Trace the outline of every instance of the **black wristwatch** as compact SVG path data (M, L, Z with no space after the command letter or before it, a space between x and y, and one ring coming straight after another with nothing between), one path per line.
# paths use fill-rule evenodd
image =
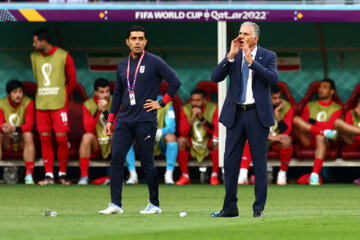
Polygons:
M165 107L166 105L166 104L161 98L158 102L161 107Z

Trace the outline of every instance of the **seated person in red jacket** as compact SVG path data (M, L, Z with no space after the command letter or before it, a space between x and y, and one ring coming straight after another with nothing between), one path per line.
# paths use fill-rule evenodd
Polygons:
M294 116L294 128L296 136L303 146L306 147L313 146L315 149L315 156L313 169L309 181L309 185L319 185L319 173L321 172L323 161L325 157L326 151L329 145L327 140L335 140L337 136L337 131L333 129L335 120L341 118L342 114L342 107L333 100L333 96L335 93L335 84L333 80L326 78L325 77L320 84L318 91L318 100L308 102L302 112L301 116Z
M111 102L112 98L110 94L110 85L109 81L103 78L98 78L94 84L94 97L85 101L83 105L83 125L85 133L83 134L79 150L79 156L80 158L79 162L81 174L78 184L80 185L84 185L88 184L88 173L89 163L91 156L95 157L100 154L103 159L106 159L111 153L111 137L104 135L104 128L106 124L109 111L110 111Z
M7 97L0 99L0 124L1 128L0 141L0 161L2 157L2 150L17 152L22 150L26 169L25 184L34 184L32 174L33 174L35 155L35 151L34 140L32 130L34 126L34 101L28 97L24 95L24 86L19 80L12 80L7 83L6 87Z
M191 155L193 157L199 162L203 161L203 159L209 155L209 149L208 145L211 145L212 151L212 161L213 167L210 182L213 186L219 184L218 175L219 166L218 163L218 109L217 104L207 101L206 92L201 89L196 89L191 92L191 101L183 106L181 110L179 128L180 135L178 138L178 158L177 158L182 175L176 183L178 185L190 184L190 178L188 172L188 157L186 149L190 149Z
M344 149L347 150L359 150L360 148L360 94L358 94L356 98L357 106L356 104L355 108L348 111L345 116L345 121L341 120L342 119L337 119L334 124L335 125L335 129L337 130L340 137L343 141L345 144ZM355 184L360 185L360 178L354 181Z
M277 178L277 185L286 185L287 181L286 175L292 155L293 151L292 139L291 135L294 115L294 110L290 103L282 98L280 89L277 84L270 87L271 91L272 103L274 111L274 119L275 125L270 128L268 139L268 147L276 151L279 151L279 157L281 163ZM248 172L249 166L251 162L251 156L249 147L248 142L246 142L240 167L240 171L238 181L238 185L245 185L249 183L248 178Z

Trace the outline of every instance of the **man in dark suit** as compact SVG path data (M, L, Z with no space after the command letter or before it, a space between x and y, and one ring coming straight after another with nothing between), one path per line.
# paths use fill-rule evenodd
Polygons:
M213 71L211 79L215 82L223 81L228 74L231 77L227 94L219 120L227 129L226 146L224 157L225 185L226 193L222 210L211 215L215 217L236 217L239 215L237 205L237 180L239 173L239 167L245 143L248 139L256 178L255 187L255 201L253 205L253 217L262 217L267 195L267 139L270 126L274 125L272 104L269 85L277 83L278 75L276 63L276 54L257 45L259 37L260 30L258 25L252 22L245 22L240 26L239 36L231 42L231 47L229 52Z

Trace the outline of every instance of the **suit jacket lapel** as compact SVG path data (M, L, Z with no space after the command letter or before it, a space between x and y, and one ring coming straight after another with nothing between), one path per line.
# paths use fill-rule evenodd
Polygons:
M237 55L236 54L237 59L236 60L238 61L240 69L240 72L242 72L242 59L243 53L241 49Z
M262 62L262 54L263 54L262 50L260 46L257 47L257 52L255 58L256 61L260 63Z
M263 55L262 57L263 53L262 49L258 44L257 49L256 55L255 57L255 61L256 61L261 64L263 59ZM253 70L252 79L254 80L256 74ZM254 81L253 82L254 84Z
M238 84L239 88L242 80L242 53L241 49L237 55L235 55L235 62L233 63L236 63L236 77L237 75L236 79L239 79Z

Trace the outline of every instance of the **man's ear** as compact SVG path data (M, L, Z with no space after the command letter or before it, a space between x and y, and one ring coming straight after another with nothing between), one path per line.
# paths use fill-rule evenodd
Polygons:
M336 90L332 89L331 90L332 97L334 97L335 93L335 91Z

